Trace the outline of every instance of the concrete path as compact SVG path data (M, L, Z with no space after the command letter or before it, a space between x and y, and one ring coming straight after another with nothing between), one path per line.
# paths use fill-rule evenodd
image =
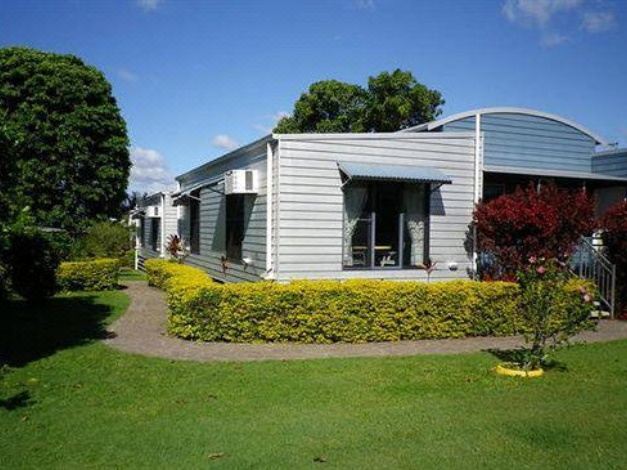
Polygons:
M205 362L216 361L248 361L305 359L339 357L361 357L406 356L424 354L452 354L476 352L488 349L510 349L523 345L521 337L480 337L457 339L405 341L357 344L338 344L320 345L284 343L256 344L246 344L194 342L168 336L165 332L167 310L163 292L149 286L144 282L127 282L125 292L132 298L128 311L109 328L114 333L105 343L119 350L143 355L181 360L188 360ZM577 337L575 341L596 342L608 341L627 338L627 321L602 320L596 332L587 332Z

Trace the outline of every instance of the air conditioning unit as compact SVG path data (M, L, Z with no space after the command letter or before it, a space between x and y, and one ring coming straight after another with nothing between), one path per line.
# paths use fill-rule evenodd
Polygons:
M258 190L258 170L242 169L230 170L225 173L225 195L234 194L257 194Z

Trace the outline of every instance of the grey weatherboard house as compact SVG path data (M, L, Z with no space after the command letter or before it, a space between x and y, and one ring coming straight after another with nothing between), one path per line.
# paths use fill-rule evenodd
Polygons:
M474 203L512 190L518 185L552 180L563 186L585 187L598 197L600 212L611 203L624 198L627 185L627 150L614 149L601 137L578 124L556 115L522 108L487 108L462 113L394 133L269 135L177 177L178 190L171 194L160 193L165 217L161 236L178 233L191 251L185 263L205 269L214 279L225 282L271 280L372 278L427 280L424 264L430 259L437 264L431 280L467 279L474 271L476 254L468 235ZM144 230L142 246L138 248L139 265L146 258L165 255L150 248L150 230Z

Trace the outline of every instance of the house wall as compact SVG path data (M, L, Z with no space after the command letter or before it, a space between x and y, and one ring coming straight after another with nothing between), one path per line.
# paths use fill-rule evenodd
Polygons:
M240 262L228 261L226 271L222 266L221 257L225 255L225 209L224 182L201 188L200 193L200 254L189 254L184 263L206 270L215 280L234 282L259 280L265 274L266 254L266 161L266 143L270 140L266 138L253 143L215 161L211 162L177 178L183 191L205 181L210 181L230 170L237 169L253 169L258 171L259 179L259 193L255 196L246 196L245 215L246 219L245 232L242 249L242 258L252 258L253 266L246 266ZM179 232L184 239L189 240L189 208L183 205L179 210Z
M165 197L163 211L165 219L164 222L164 231L165 241L166 245L170 236L174 235L178 235L177 207L172 204L174 203L170 194L166 194Z
M592 158L592 171L596 173L602 173L614 176L627 177L627 149L619 149L617 150L597 153Z
M173 206L171 194L156 193L150 196L145 199L140 206L146 213L144 218L145 228L143 243L138 250L138 263L140 268L143 268L143 264L146 259L153 258L163 257L165 253L164 245L167 244L168 237L178 233L177 214L177 209ZM160 219L158 242L158 250L153 250L151 242L152 232L152 221L155 207L157 207L159 212L158 218ZM137 230L139 235L140 228L138 223Z
M595 141L588 135L563 123L542 117L515 113L492 113L481 115L481 131L484 136L484 165L492 165L513 166L527 168L591 172L591 158L595 148ZM441 131L446 132L475 131L475 116L451 122L441 127Z
M154 215L154 208L157 207L159 211L159 219L163 218L163 208L161 202L161 194L157 193L147 197L142 202L140 208L145 211L145 215L143 219L145 226L144 233L144 237L138 250L138 263L140 268L143 268L143 264L146 259L160 257L161 253L152 249L151 239L152 235L152 225L151 221ZM158 243L160 246L161 239L161 235L160 233ZM138 225L138 235L140 229Z
M431 279L445 279L466 278L471 267L471 257L464 245L469 224L472 219L474 180L474 135L442 133L418 134L398 134L347 135L336 137L321 135L301 137L280 136L278 184L279 198L277 234L278 266L275 266L278 281L302 278L371 278L426 279L425 270L384 270L362 271L342 269L343 197L338 161L380 164L425 166L438 168L453 178L453 184L443 186L434 192L431 200L430 253L432 260L439 264ZM448 262L458 262L458 271L448 270Z
M592 158L592 172L607 174L614 176L627 177L627 149L619 149L617 150L597 153ZM621 185L596 190L597 204L596 210L599 215L603 213L613 204L625 198L627 191L627 185Z

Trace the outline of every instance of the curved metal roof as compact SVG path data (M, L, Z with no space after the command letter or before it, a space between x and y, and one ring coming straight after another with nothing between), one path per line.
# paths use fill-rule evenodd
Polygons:
M591 137L597 144L604 145L609 145L606 139L575 122L557 115L527 108L515 107L490 107L488 108L481 108L455 114L439 120L429 122L405 129L399 132L424 131L429 131L450 123L456 121L477 115L502 113L513 114L521 114L539 117L562 123L575 129Z

